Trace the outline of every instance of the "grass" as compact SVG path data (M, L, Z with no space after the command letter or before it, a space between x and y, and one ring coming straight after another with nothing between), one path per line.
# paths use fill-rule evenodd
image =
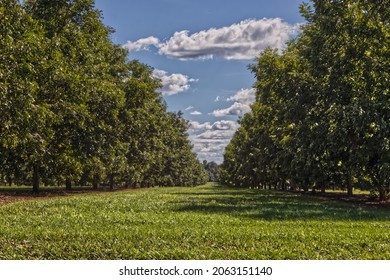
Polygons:
M243 189L230 189L209 185L193 188L159 188L100 193L82 194L71 196L18 202L0 206L0 259L390 259L390 212L386 209L371 208L339 202L326 200L322 198L289 193Z

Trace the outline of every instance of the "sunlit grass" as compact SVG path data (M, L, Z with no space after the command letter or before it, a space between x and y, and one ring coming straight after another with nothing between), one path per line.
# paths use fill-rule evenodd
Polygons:
M388 210L362 207L349 204L329 201L319 198L287 193L241 189L229 189L208 185L194 188L157 188L108 193L84 194L70 197L52 198L43 200L19 202L0 206L0 259L6 259L390 259L390 214Z

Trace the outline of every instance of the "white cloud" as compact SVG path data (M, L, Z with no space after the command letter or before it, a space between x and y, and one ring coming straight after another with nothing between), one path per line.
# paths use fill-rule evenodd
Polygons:
M194 111L189 114L191 115L202 115L202 113L198 111Z
M208 139L219 140L223 140L230 136L230 132L223 131L214 131L208 130L199 135L198 136L199 139Z
M214 101L215 102L219 102L220 100L220 96L217 96Z
M256 90L253 88L249 89L242 89L239 91L233 96L228 98L227 101L231 101L240 103L244 104L249 105L255 102L256 98Z
M196 122L194 121L190 122L189 131L191 141L193 145L193 149L197 154L200 160L214 161L218 163L222 162L223 153L226 146L227 146L235 132L239 126L238 122L226 120L222 120L216 122L212 124L210 122L202 123Z
M230 140L234 133L237 129L239 127L238 123L233 121L223 120L224 121L219 121L214 123L211 127L211 128L199 134L198 133L197 139L227 140L231 141Z
M251 111L250 105L255 102L256 96L256 90L253 88L249 89L243 89L239 90L236 94L226 99L226 101L233 102L235 103L228 108L215 110L211 113L208 115L212 115L216 117L222 117L230 115L237 116L241 116Z
M189 124L189 130L192 131L207 130L212 128L211 124L209 123L211 122L207 122L202 124L196 121L190 121Z
M162 94L168 96L177 94L183 92L188 91L190 88L190 83L195 82L199 81L198 80L190 78L188 76L181 74L177 73L171 74L170 75L165 71L157 69L153 70L153 74L155 77L160 79L162 83Z
M188 111L194 109L194 107L192 106L190 106L186 108L185 111Z
M148 50L151 45L158 47L158 46L160 43L159 39L155 37L151 36L147 38L140 39L134 42L128 41L123 47L130 51L135 51Z
M218 131L222 130L227 131L225 130L234 131L239 127L239 124L236 122L234 121L222 120L214 123L211 128L213 130L218 130Z
M228 108L215 110L211 113L209 114L217 117L222 117L230 115L237 116L241 116L251 111L251 109L249 105L241 103L235 102L233 105Z
M187 31L176 32L170 39L158 45L159 53L169 57L183 60L198 59L210 59L215 56L230 60L251 60L258 56L260 52L268 47L282 49L285 47L285 42L294 34L298 31L298 25L291 25L283 21L279 18L268 19L264 18L259 20L245 20L227 27L218 28L213 28L192 34Z
M237 121L227 120L220 120L213 123L207 122L201 123L197 121L190 121L188 130L193 147L193 151L197 154L200 160L214 161L218 163L222 163L224 150L239 127L239 123ZM217 117L221 117L229 115L243 115L251 110L250 106L255 100L255 89L241 89L226 100L231 101L235 101L233 105L225 109L216 110L210 114Z

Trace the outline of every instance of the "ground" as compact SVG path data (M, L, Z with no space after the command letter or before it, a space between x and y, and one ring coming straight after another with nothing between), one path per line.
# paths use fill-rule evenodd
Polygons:
M64 187L60 188L56 187L44 187L42 191L38 194L33 194L30 187L0 187L0 206L6 204L26 200L30 200L47 199L56 197L77 195L83 193L93 193L110 191L106 189L94 190L89 187L80 187L69 190L65 190ZM337 192L331 191L333 192L321 193L309 193L304 195L317 197L326 200L346 202L361 206L386 208L390 210L390 199L385 202L380 202L366 192L360 192L350 197L344 192L339 191ZM125 189L116 189L113 191L122 191Z

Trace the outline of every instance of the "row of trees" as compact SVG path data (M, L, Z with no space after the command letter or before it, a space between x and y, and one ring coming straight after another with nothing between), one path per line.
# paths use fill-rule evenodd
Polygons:
M217 182L219 181L218 174L219 166L216 162L212 161L211 162L207 162L207 160L203 160L203 166L206 171L208 175L208 181L211 182Z
M255 86L257 93L256 101L251 112L242 118L241 126L226 149L219 176L223 184L244 187L273 187L279 189L325 190L330 187L347 189L350 196L354 187L370 190L378 194L381 200L386 200L390 191L390 17L389 1L347 0L314 0L312 5L305 4L301 5L301 14L308 20L300 35L295 40L291 41L283 52L269 49L263 52L259 57L256 64L250 67L257 79Z
M73 183L90 183L96 188L103 182L112 188L116 185L131 186L177 185L188 186L205 182L207 175L191 149L187 133L187 121L179 114L167 112L167 108L158 90L161 86L160 81L153 77L151 68L136 61L127 62L127 51L111 42L110 37L112 30L102 23L100 10L95 9L93 0L25 0L22 5L16 0L0 0L0 113L0 181L19 184L32 183L34 191L38 191L40 182L63 184L69 189Z

